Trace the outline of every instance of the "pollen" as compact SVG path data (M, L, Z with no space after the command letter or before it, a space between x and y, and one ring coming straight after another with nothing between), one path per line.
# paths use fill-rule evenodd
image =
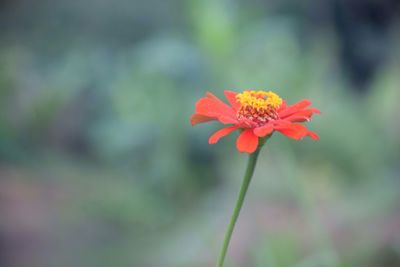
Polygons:
M278 119L278 115L277 110L281 105L283 101L277 94L271 91L261 91L248 90L236 95L237 101L240 105L237 116L240 121L243 118L250 120L258 125L262 125L269 121Z

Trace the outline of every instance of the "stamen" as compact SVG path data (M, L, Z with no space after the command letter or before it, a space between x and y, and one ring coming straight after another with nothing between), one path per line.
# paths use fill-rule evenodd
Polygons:
M258 125L262 125L266 123L271 120L275 120L279 118L277 110L281 105L283 101L278 95L273 92L269 91L259 91L247 90L242 93L237 94L236 98L240 106L237 116L239 120L245 118L254 122Z

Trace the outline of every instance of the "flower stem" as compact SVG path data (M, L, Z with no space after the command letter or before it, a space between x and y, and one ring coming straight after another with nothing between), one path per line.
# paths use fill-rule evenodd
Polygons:
M220 253L218 262L217 267L222 267L223 265L231 237L237 220L242 206L244 201L245 196L255 169L256 164L259 153L262 145L260 145L257 150L253 153L249 155L248 163L242 184L240 190L238 198L228 227L225 236L222 249Z

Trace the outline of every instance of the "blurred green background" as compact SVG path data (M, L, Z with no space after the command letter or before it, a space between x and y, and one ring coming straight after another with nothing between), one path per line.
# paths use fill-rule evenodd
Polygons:
M78 1L30 0L1 0L0 8L0 267L114 266L119 267L195 267L214 266L245 168L247 156L236 151L232 135L211 146L207 143L208 136L220 127L217 123L191 127L189 121L196 101L208 90L222 98L224 89L239 91L248 88L274 90L290 103L308 97L323 112L307 126L320 134L320 141L304 140L298 143L277 133L264 148L228 253L227 267L251 266L262 267L400 266L400 125L398 115L400 111L400 22L399 2L395 0L375 1L332 0L312 1L167 0L129 1L84 0Z

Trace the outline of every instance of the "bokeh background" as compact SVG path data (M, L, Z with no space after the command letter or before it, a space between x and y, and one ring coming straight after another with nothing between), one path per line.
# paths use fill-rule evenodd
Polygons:
M220 127L217 123L191 127L188 121L196 101L208 90L222 97L224 88L239 91L248 88L275 90L290 103L308 97L323 112L307 126L320 134L321 140L317 142L307 139L297 143L276 133L263 151L229 250L226 266L311 267L337 266L390 267L400 266L400 87L400 6L397 0L323 0L319 1L261 0L146 0L92 0L70 1L38 0L1 0L0 9L0 266L9 267L107 267L195 267L214 266L245 168L247 156L236 151L232 135L213 146L207 144L208 135Z

